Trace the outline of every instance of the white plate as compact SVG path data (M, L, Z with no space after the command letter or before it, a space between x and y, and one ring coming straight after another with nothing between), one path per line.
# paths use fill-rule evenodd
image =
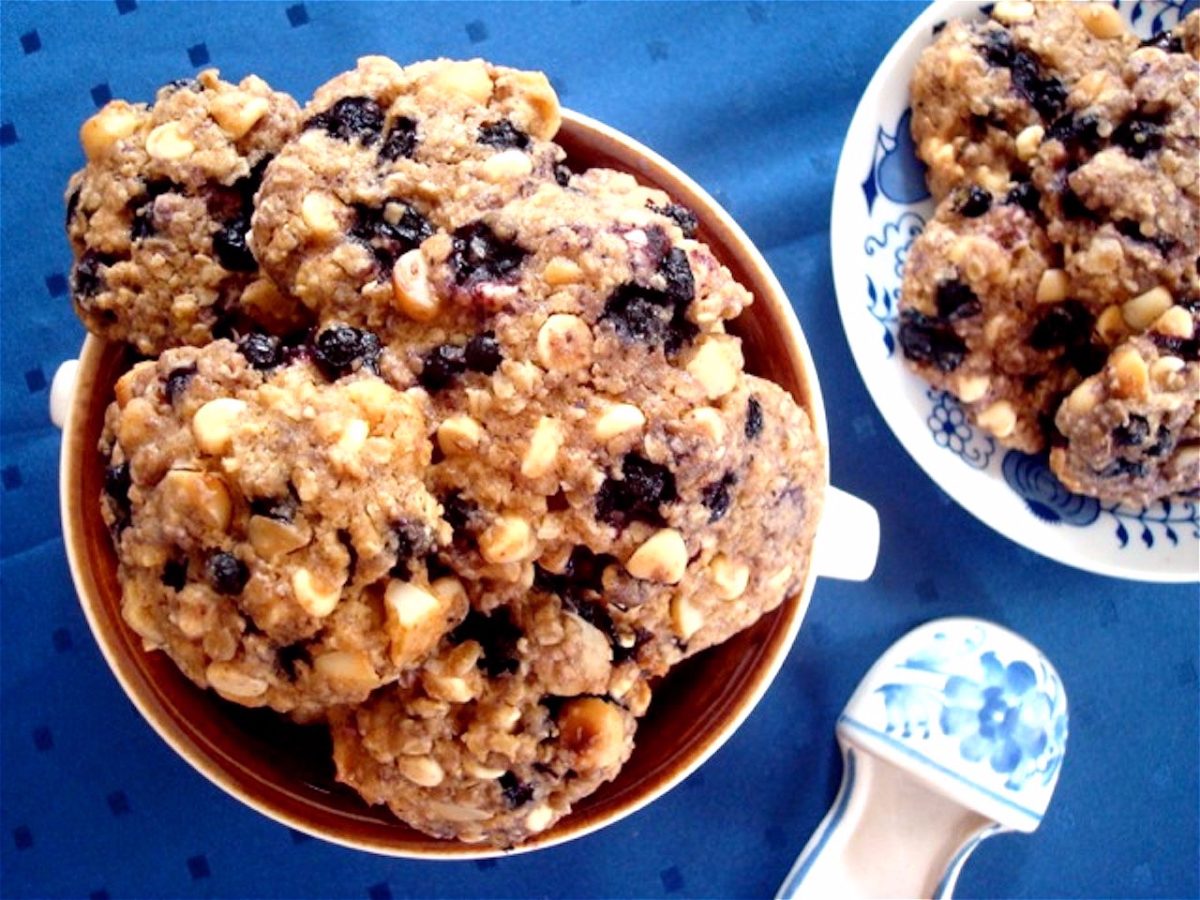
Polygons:
M833 197L831 231L833 273L841 317L856 364L882 416L911 456L941 488L980 520L1013 541L1054 560L1099 574L1147 581L1182 582L1200 578L1200 504L1195 500L1158 503L1141 510L1071 494L1053 477L1044 458L1006 449L968 422L953 397L934 390L904 366L897 340L897 303L905 254L933 210L909 132L909 80L920 52L931 43L934 26L950 18L983 18L982 4L960 0L935 0L902 35L875 73L856 110L840 158ZM1142 38L1177 23L1184 4L1175 0L1118 4L1124 18Z

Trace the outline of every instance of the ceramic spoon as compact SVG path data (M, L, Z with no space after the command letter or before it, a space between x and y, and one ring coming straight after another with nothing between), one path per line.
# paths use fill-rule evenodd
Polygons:
M983 839L1004 831L1032 832L1040 823L1056 784L1067 738L1067 703L1064 688L1053 666L1026 640L995 624L972 618L950 618L930 622L908 633L884 653L865 676L839 718L836 731L844 762L843 779L837 798L778 891L777 898L949 897L965 860Z

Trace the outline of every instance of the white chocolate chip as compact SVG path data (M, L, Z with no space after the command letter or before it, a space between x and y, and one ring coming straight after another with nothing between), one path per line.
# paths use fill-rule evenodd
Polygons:
M646 417L636 405L620 403L610 406L602 413L593 426L593 434L596 440L601 443L606 443L616 437L639 429L645 425Z
M976 419L978 425L991 433L998 438L1005 438L1011 435L1015 429L1016 423L1016 413L1011 403L1005 400L999 400L980 412Z
M398 309L411 319L421 322L427 322L436 317L440 306L440 299L429 282L427 262L420 248L415 248L405 253L398 258L392 270L392 285L394 302Z
M435 760L429 757L411 757L401 756L396 759L396 768L405 778L422 787L431 788L440 784L444 779L444 770Z
M291 584L295 600L307 614L315 618L323 618L332 613L341 597L341 591L344 581L332 584L322 583L307 568L299 568L292 575Z
M439 89L446 92L460 94L479 104L487 103L493 92L493 82L487 71L486 65L480 60L439 62L434 72L433 83Z
M178 122L168 122L155 127L146 138L146 151L150 157L162 161L176 161L186 158L195 151L195 145L184 132L182 124Z
M1092 35L1102 40L1112 39L1123 35L1126 31L1126 26L1118 10L1102 2L1089 2L1078 7L1078 14L1084 25Z
M266 516L252 515L247 524L247 538L257 554L267 561L273 561L305 546L311 541L311 529L300 526L293 522L286 522Z
M132 135L138 128L142 118L136 109L123 101L112 101L85 122L80 128L79 137L85 154L89 160L96 161L106 156L119 141Z
M1186 364L1180 357L1166 356L1156 360L1149 366L1149 373L1152 379L1158 384L1164 384L1174 375L1185 368Z
M1072 412L1078 415L1085 415L1095 407L1099 399L1096 390L1096 383L1092 380L1088 380L1079 385L1068 395L1065 404Z
M512 148L495 154L484 161L480 167L480 174L483 179L494 184L498 184L510 181L515 181L528 176L532 170L532 161L528 154L518 148Z
M475 698L475 693L470 684L463 678L455 676L445 676L427 672L422 677L422 683L426 691L433 697L447 702L460 704L468 702Z
M194 438L199 449L204 453L218 455L225 453L231 446L234 433L248 408L244 401L234 398L217 398L206 403L197 410L193 417L191 425Z
M1018 158L1023 161L1027 161L1033 158L1037 153L1045 134L1045 129L1040 125L1030 125L1023 129L1016 137L1015 146Z
M984 373L974 375L963 375L957 381L957 387L956 394L959 400L965 403L973 403L983 398L987 393L990 387L990 377Z
M360 651L333 650L325 652L314 658L313 665L315 672L321 677L348 687L368 690L377 685L380 679L366 654Z
M518 562L531 556L536 543L528 522L518 516L501 516L479 535L478 541L480 552L486 561L493 564L504 564Z
M522 475L528 478L538 478L550 472L554 465L565 438L561 424L554 417L543 416L537 422L522 460L521 471Z
M703 343L686 367L687 372L701 384L709 400L721 398L735 387L743 365L743 359L739 344L733 340L723 340L713 338Z
M546 829L554 818L554 813L551 807L545 804L540 804L527 814L524 822L526 830L532 833L540 832Z
M1124 345L1114 350L1110 357L1109 364L1113 379L1113 392L1117 397L1134 398L1143 398L1147 395L1149 386L1149 375L1147 363L1132 346Z
M1066 299L1069 288L1069 281L1065 271L1057 268L1051 268L1044 271L1039 281L1036 293L1036 301L1040 304L1057 303Z
M680 532L672 528L665 528L659 530L638 547L625 563L625 568L634 578L668 584L677 584L682 578L688 562L688 552L683 538Z
M688 640L704 626L704 617L702 612L687 596L679 595L673 598L671 602L671 614L672 628L677 637L684 641Z
M269 111L269 102L265 97L249 95L237 92L217 96L210 104L210 113L222 130L234 140L238 140L248 133Z
M438 599L431 593L416 585L396 579L391 579L385 590L385 601L392 611L398 624L405 629L417 628L433 618L441 607Z
M556 287L581 281L583 272L577 263L564 257L554 257L547 262L543 272L543 280L549 285Z
M447 418L438 426L437 433L438 444L443 453L447 455L456 455L468 453L478 447L482 439L483 430L478 422L469 415L462 414Z
M507 769L498 768L486 766L469 759L463 761L463 770L471 777L480 779L493 780L498 779L506 773Z
M205 677L210 687L227 699L239 702L260 698L267 692L269 685L267 681L261 678L247 674L230 662L224 661L214 661L208 665L205 671Z
M539 361L547 370L569 372L591 365L593 354L593 338L591 330L585 321L577 316L568 314L553 314L543 323L537 335L536 350Z
M1191 314L1184 308L1180 306L1172 306L1158 317L1151 326L1151 330L1162 335L1189 340L1193 337L1194 325Z
M321 192L311 191L305 195L301 202L301 217L312 235L319 240L325 240L336 234L339 230L339 223L336 212L341 203L329 195Z
M1122 306L1122 313L1126 323L1134 332L1141 332L1145 330L1157 319L1173 305L1172 297L1169 291L1159 286L1127 301Z
M717 554L710 563L710 573L718 597L725 600L734 600L741 596L748 586L750 574L749 566L745 563L734 560L723 554Z
M1117 305L1111 305L1102 311L1096 320L1095 331L1105 343L1112 347L1129 335L1129 328L1125 322L1121 307Z
M1034 4L1028 0L999 0L994 6L992 13L993 18L1005 24L1014 24L1031 19L1034 15Z
M161 483L164 494L164 501L169 509L193 519L207 528L220 532L227 531L231 520L232 508L229 492L223 480L217 475L186 470L172 469L166 474Z

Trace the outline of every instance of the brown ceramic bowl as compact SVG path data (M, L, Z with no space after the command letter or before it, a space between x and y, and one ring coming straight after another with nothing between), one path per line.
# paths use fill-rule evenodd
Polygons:
M254 809L293 828L346 846L394 856L445 859L483 857L502 851L429 837L400 823L384 807L370 807L351 790L335 782L329 740L320 727L298 727L272 711L243 709L191 684L164 653L143 651L140 638L122 622L115 555L98 509L105 463L96 449L116 379L131 363L126 348L89 337L83 345L73 397L66 415L61 474L62 521L71 570L89 624L110 667L137 708L162 738L205 777ZM750 629L684 663L665 677L638 732L636 750L616 781L602 787L553 828L516 849L521 851L553 845L586 834L635 811L680 782L723 744L760 699L782 663L799 628L812 591L816 566L810 565L802 590ZM700 219L699 236L755 295L755 303L732 327L744 339L747 368L784 386L811 414L823 447L828 440L820 391L805 340L785 294L761 256L724 210L679 170L624 135L583 116L566 111L559 139L574 167L604 166L626 171L690 207ZM868 570L875 552L867 545L858 556L869 555Z

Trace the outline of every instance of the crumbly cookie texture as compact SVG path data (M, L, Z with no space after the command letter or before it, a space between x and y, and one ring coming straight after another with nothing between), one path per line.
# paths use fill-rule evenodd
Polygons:
M978 188L962 202L948 197L910 249L906 264L899 333L901 349L912 366L927 382L956 396L970 419L1008 446L1035 453L1045 447L1044 426L1067 391L1102 365L1107 350L1094 331L1095 316L1082 304L1066 296L1064 271L1055 264L1056 252L1034 214L1015 201L993 201Z
M913 106L912 130L918 156L927 165L930 189L939 200L957 186L972 182L994 191L1027 169L1044 135L1063 115L1098 106L1115 119L1125 112L1129 99L1121 81L1122 66L1137 44L1113 8L1105 3L997 2L989 19L976 22L950 21L918 61L911 87Z
M109 339L128 341L150 356L172 346L204 344L221 332L250 321L278 330L300 323L302 309L258 273L258 265L246 242L254 200L266 164L298 127L301 111L294 100L252 75L236 85L219 80L217 70L205 70L194 80L171 83L160 90L152 106L113 100L82 126L79 136L89 163L70 180L67 192L67 230L76 260L70 284L75 308L89 330Z
M608 697L580 694L564 697L549 694L545 685L578 680L605 642L582 643L574 634L590 626L552 600L534 597L513 607L502 607L487 617L474 613L412 679L375 693L364 705L336 711L330 719L337 776L373 803L385 803L403 821L435 836L509 847L554 825L577 801L614 777L632 752L636 721L649 694L644 690L633 709Z
M675 664L753 624L804 584L825 481L822 452L809 415L781 388L746 373L741 342L725 328L753 299L696 235L697 217L666 195L614 170L567 171L556 143L560 109L545 77L475 61L398 64L370 56L319 89L252 193L251 247L266 276L317 321L308 333L267 321L233 341L167 351L120 380L101 449L111 459L103 508L118 548L126 620L151 646L165 649L189 677L231 700L330 723L339 779L428 834L509 846L551 827L577 801L614 777L632 750L636 722L649 708L652 681Z
M1152 327L1191 347L1190 312L1200 296L1200 11L1187 16L1175 29L1139 43L1125 29L1116 10L1104 4L997 3L988 21L950 23L920 59L913 82L913 132L939 207L925 232L915 241L906 264L899 336L907 360L927 381L957 396L971 420L1008 446L1034 452L1053 445L1052 462L1070 488L1096 496L1142 503L1198 488L1190 465L1179 465L1155 442L1115 451L1110 434L1123 413L1157 423L1164 416L1157 400L1146 410L1116 406L1145 403L1144 397L1096 401L1120 359L1127 370L1150 339L1125 342ZM1167 415L1171 447L1188 445L1179 423ZM1181 415L1175 379L1164 388L1174 414ZM1061 398L1074 389L1071 413Z
M333 703L356 702L421 659L466 613L465 594L452 579L431 584L421 558L447 536L437 503L422 487L421 476L430 454L420 403L375 376L369 353L354 361L335 355L331 338L348 329L329 329L305 352L288 354L270 339L254 336L239 348L229 341L167 351L156 361L138 364L118 382L101 445L110 458L102 510L116 542L125 619L150 647L164 649L193 681L245 706L265 705L306 719Z
M551 140L561 122L557 98L544 75L497 67L479 60L418 63L404 68L383 57L366 57L355 68L321 87L306 108L301 133L282 150L266 175L254 218L252 244L265 269L322 317L336 317L378 329L393 311L428 319L435 312L403 285L417 263L412 252L435 233L453 232L544 179L552 180L563 153Z
M1113 501L1144 503L1160 497L1195 491L1200 484L1200 349L1196 335L1200 325L1200 303L1189 308L1174 306L1144 333L1122 344L1110 356L1103 370L1074 389L1058 410L1055 422L1068 444L1051 450L1050 463L1057 476L1071 490Z

